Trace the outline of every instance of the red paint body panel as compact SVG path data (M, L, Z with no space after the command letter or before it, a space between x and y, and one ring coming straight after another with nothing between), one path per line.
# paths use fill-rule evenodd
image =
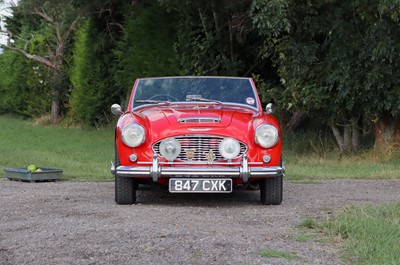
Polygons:
M281 129L277 120L274 116L267 114L262 111L260 99L256 98L258 108L249 107L226 104L197 104L193 102L177 105L172 104L168 105L150 105L134 109L132 108L135 91L138 82L136 80L132 93L127 110L120 118L117 125L116 134L116 147L118 151L121 166L135 166L145 162L151 163L154 151L152 149L153 144L165 138L183 135L198 135L203 134L234 138L247 145L248 149L247 154L249 163L254 162L262 162L263 156L267 154L271 156L271 161L264 166L281 166L281 158L282 144ZM135 123L139 124L145 128L146 136L145 142L139 146L134 148L125 145L121 139L121 129L129 123ZM263 148L255 142L255 129L262 124L269 124L275 126L279 132L279 141L274 147L267 149ZM195 118L203 118L220 119L218 123L209 122L195 123L185 123L179 122L180 119ZM136 163L129 161L129 156L133 153L137 155L138 159ZM166 183L167 179L160 179L158 183ZM236 179L235 182L240 182L240 179ZM159 161L165 161L162 157Z

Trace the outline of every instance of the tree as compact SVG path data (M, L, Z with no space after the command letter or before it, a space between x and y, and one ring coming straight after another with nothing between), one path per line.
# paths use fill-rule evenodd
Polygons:
M121 90L117 87L113 81L113 68L111 63L114 59L113 53L108 51L115 47L115 44L102 29L98 29L93 18L89 18L77 29L74 40L74 46L72 58L72 65L70 71L70 76L72 85L72 89L69 103L70 107L69 116L75 121L86 124L95 126L102 125L108 122L107 114L109 113L109 107L112 103L119 102Z
M260 40L254 29L251 19L248 14L251 1L235 0L211 1L199 0L189 1L181 0L177 1L167 0L159 0L167 9L175 12L179 23L176 24L177 32L177 40L175 46L181 64L186 74L193 75L217 75L250 76L254 73L259 74L266 79L274 78L274 74L269 71L270 64L267 60L262 60L257 50Z
M73 54L73 61L71 69L71 80L73 87L71 94L70 104L71 108L69 115L81 122L89 124L93 124L95 116L99 106L100 102L101 89L103 89L102 83L104 78L101 74L101 61L98 60L99 40L97 33L94 29L92 20L88 18L76 32Z
M285 95L286 107L306 112L311 116L320 120L331 127L340 148L344 152L358 149L360 126L361 121L368 118L376 123L383 130L382 135L391 142L396 136L400 112L399 100L400 96L399 82L397 77L400 73L400 57L396 56L400 51L399 13L400 5L397 1L369 1L365 0L349 1L310 1L302 2L286 0L277 0L267 1L255 0L252 5L251 14L253 21L264 41L262 52L265 56L273 56L273 60L278 69Z
M136 4L126 8L130 11L125 13L124 26L123 34L116 47L113 51L116 59L114 79L124 97L130 92L135 79L139 77L144 77L178 75L182 72L177 56L174 50L174 43L176 40L176 30L174 27L177 21L175 13L168 13L165 9L155 2Z
M62 101L68 88L68 76L66 72L66 51L68 47L71 35L84 15L84 9L73 6L69 0L52 1L36 0L21 0L18 6L13 7L14 17L7 19L9 40L6 48L17 52L31 60L46 66L50 73L50 82L52 87L51 98L51 120L54 124L59 120ZM46 50L41 53L30 53L28 49L31 44L36 40L38 31L46 36ZM26 24L21 24L16 18L22 18L26 21L33 21L32 25ZM26 38L20 35L29 32L30 37ZM38 25L42 27L34 27Z
M47 97L50 92L49 86L46 81L47 79L47 72L43 66L37 65L34 62L23 57L18 54L8 50L5 50L3 54L0 55L0 113L15 113L27 117L34 117L43 115L50 106L50 102Z

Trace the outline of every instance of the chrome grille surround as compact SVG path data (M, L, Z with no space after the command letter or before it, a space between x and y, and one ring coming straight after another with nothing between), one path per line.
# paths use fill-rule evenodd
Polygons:
M180 142L181 146L181 152L175 161L188 162L200 162L205 163L209 162L207 158L207 154L211 151L216 156L213 162L228 161L219 153L219 144L225 137L210 135L184 135L182 136L178 136L172 137ZM247 146L243 143L239 141L240 147L240 153L235 159L240 157L247 152ZM161 156L159 149L160 144L162 140L155 143L152 147L155 154Z

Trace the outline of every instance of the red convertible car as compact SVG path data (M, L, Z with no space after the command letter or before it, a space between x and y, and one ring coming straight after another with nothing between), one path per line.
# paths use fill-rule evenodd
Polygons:
M114 114L120 116L115 131L115 162L111 167L111 171L115 177L115 199L117 204L132 204L136 202L136 191L139 183L149 183L155 185L168 187L170 193L229 193L237 189L259 186L261 203L277 205L282 202L282 181L285 171L281 155L282 143L281 130L277 120L271 113L272 105L268 104L264 112L254 83L251 78L228 77L194 77L170 77L137 79L134 85L126 112L116 103L111 108Z

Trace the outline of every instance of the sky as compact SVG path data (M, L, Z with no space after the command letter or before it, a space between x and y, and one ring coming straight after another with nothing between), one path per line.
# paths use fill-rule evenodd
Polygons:
M5 25L3 20L5 16L9 16L12 15L9 8L11 5L17 4L19 0L4 0L4 4L0 2L0 29L3 30L5 29ZM7 43L7 35L0 32L0 44L2 44L6 45ZM2 53L1 47L0 49L0 53Z

